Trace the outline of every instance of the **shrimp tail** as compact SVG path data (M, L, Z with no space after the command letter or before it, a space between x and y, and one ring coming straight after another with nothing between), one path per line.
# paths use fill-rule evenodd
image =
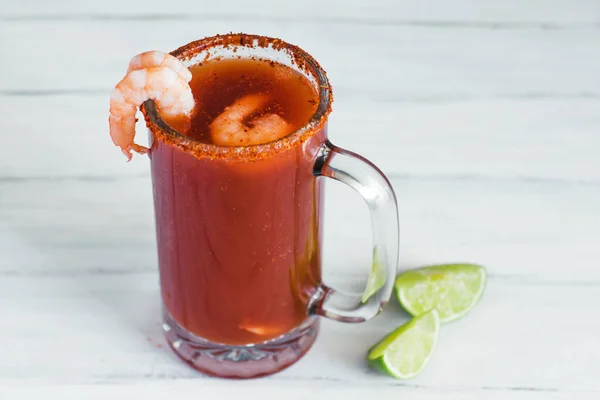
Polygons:
M144 154L148 153L149 149L146 147L133 143L128 146L124 147L120 147L122 152L126 157L128 162L130 162L132 158L132 153L130 152L134 151L139 154Z
M111 114L109 117L110 135L112 140L115 145L121 148L121 150L126 157L128 162L132 160L132 150L140 154L145 154L148 152L148 148L134 143L135 128L135 124L137 120L134 116L119 117Z

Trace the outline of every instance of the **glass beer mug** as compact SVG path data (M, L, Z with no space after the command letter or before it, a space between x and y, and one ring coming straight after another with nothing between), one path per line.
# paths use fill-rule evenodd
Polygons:
M153 101L147 100L142 108L150 134L150 153L163 310L163 328L170 345L179 356L193 367L208 374L222 377L247 378L271 374L291 365L306 353L316 339L320 316L346 322L363 322L377 315L391 295L398 259L398 220L396 199L391 185L379 169L362 157L333 145L327 138L327 119L331 110L332 92L326 74L311 56L299 48L277 39L243 34L230 34L212 37L190 43L170 53L189 66L214 59L249 58L272 61L298 72L307 79L315 90L317 109L304 126L281 139L267 143L247 146L220 146L198 140L180 133L161 118ZM374 250L370 277L365 294L346 294L327 286L321 279L321 253L323 214L323 180L331 178L349 185L363 197L371 212Z

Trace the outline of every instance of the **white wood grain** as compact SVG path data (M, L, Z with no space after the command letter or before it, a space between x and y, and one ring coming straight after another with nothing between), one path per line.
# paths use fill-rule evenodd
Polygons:
M282 22L225 19L202 21L123 20L97 21L7 21L0 24L0 38L4 38L0 51L3 61L0 89L4 93L68 91L98 92L112 88L122 77L131 55L150 49L172 50L190 41L217 33L236 31L266 34L283 38L304 48L323 65L340 95L358 98L389 100L449 99L503 97L580 97L600 95L600 78L596 72L600 67L600 55L595 50L600 37L600 28L590 27L559 30L533 29L441 29L424 26L352 25L305 21L293 24Z
M600 168L597 163L600 145L600 99L492 100L423 103L405 102L381 103L367 99L354 101L339 95L330 122L330 138L335 144L363 154L389 174L408 174L416 176L447 178L468 177L485 178L569 180L600 183ZM102 177L147 176L149 168L146 157L136 157L129 165L111 142L108 133L107 113L108 103L106 96L77 97L79 96L0 97L0 109L6 110L0 121L3 144L0 148L0 177ZM138 126L138 137L141 143L146 140L144 127L141 122ZM36 117L30 117L33 109Z
M401 264L403 268L439 262L470 261L485 264L492 274L540 284L581 283L600 284L600 269L597 265L600 250L596 244L600 234L600 185L537 182L493 181L472 179L458 180L427 180L407 177L392 179L400 202L401 232ZM151 186L148 178L80 181L74 180L0 182L0 275L79 275L89 273L100 274L104 272L125 273L155 271L156 261ZM349 274L360 280L368 270L371 244L367 211L358 196L339 185L328 185L326 208L325 273L336 282Z
M600 36L600 30L588 28L547 31L543 29L479 29L434 29L427 27L354 26L304 22L294 25L271 22L233 21L224 20L199 24L193 21L74 21L8 21L0 26L1 37L7 38L0 48L6 59L0 79L0 104L6 112L0 126L8 144L0 149L0 176L15 176L144 174L146 162L124 168L106 136L106 92L123 73L123 68L131 54L151 47L170 48L202 35L235 28L267 31L303 45L327 66L335 88L336 100L330 136L341 145L359 150L389 173L510 176L589 180L600 179L600 168L594 168L600 143L600 118L598 114L600 95L600 56L594 51ZM167 24L174 29L160 35L146 35L158 25ZM39 146L23 146L22 135ZM46 60L45 68L39 68L38 59ZM362 58L356 59L357 48L361 48ZM97 51L98 47L110 48L109 52ZM34 109L37 118L29 117Z
M265 380L232 383L218 380L164 380L139 383L61 385L25 387L27 386L0 388L0 394L11 400L34 399L42 395L48 398L67 400L79 400L83 397L90 400L121 399L141 398L148 400L171 398L184 399L241 399L281 399L283 394L289 400L312 400L316 398L339 398L351 400L364 400L365 396L383 400L395 400L400 397L415 400L482 400L566 400L573 398L588 400L596 399L597 392L589 391L566 392L560 391L535 391L525 388L504 389L494 388L479 390L414 387L410 385L399 387L382 386L371 384L354 384L349 387L346 383L329 382L325 384L312 381L293 380L284 382ZM285 385L285 392L280 388Z
M600 294L600 247L600 75L600 2L593 0L419 1L415 0L270 2L266 0L214 2L134 0L130 1L22 0L0 3L0 343L0 399L262 398L312 399L329 397L398 399L597 399L600 394L600 320L596 317ZM337 96L329 130L333 142L371 158L390 175L401 204L401 268L439 262L470 261L486 264L491 275L483 301L468 318L443 327L440 345L430 367L416 380L403 383L382 376L364 366L364 354L368 346L407 318L393 303L381 317L363 325L347 325L325 321L318 342L305 359L282 373L263 380L236 383L206 378L183 365L166 347L159 329L159 302L151 192L147 159L140 157L127 166L107 135L107 95L133 54L150 48L171 49L196 38L229 31L245 31L277 36L306 48L329 72ZM361 199L337 183L327 186L324 275L327 282L347 290L362 290L370 259L369 217Z
M272 385L302 380L309 381L316 388L329 385L395 387L401 394L404 386L434 391L478 391L482 394L497 391L523 390L572 393L579 391L600 392L600 385L589 373L600 369L600 349L597 345L600 321L595 315L598 286L535 286L491 278L486 294L478 308L466 319L444 326L435 357L424 373L412 382L403 384L368 369L364 360L366 350L384 334L407 319L396 306L390 306L381 317L365 324L353 325L324 321L321 335L312 351L295 366L267 380ZM131 383L152 380L197 380L200 388L209 379L195 372L177 359L166 347L160 330L157 274L122 274L118 275L64 277L4 277L0 282L1 341L0 382L7 385L26 381L35 385L50 384ZM569 316L567 327L561 328L560 316Z
M240 0L229 0L225 2L178 0L166 2L161 0L131 0L126 2L115 0L108 0L100 2L91 0L61 0L53 3L37 0L21 0L2 4L0 8L0 16L10 19L44 19L60 17L89 18L129 17L133 19L143 17L164 18L175 17L196 17L225 18L233 22L236 18L286 18L287 23L307 18L318 18L340 20L351 19L347 23L355 24L360 21L439 22L469 22L477 26L478 23L489 23L502 27L502 22L511 23L525 23L525 28L530 24L545 23L552 27L556 24L596 24L600 16L600 10L595 0L532 0L524 4L521 0L491 1L456 0L449 1L439 0L404 0L400 2L393 0L375 0L366 2L359 0L312 0L279 2L270 0L255 0L251 2Z

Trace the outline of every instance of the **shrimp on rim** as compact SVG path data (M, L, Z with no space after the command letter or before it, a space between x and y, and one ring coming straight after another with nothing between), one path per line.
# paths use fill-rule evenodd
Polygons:
M149 150L145 147L134 143L135 134L136 114L138 107L148 99L154 100L160 114L167 117L182 116L191 118L194 108L194 98L189 83L192 77L191 73L183 63L173 56L157 51L149 51L136 56L131 61L126 75L116 86L111 95L109 120L110 134L114 144L120 148L129 161L132 157L131 150L143 155Z

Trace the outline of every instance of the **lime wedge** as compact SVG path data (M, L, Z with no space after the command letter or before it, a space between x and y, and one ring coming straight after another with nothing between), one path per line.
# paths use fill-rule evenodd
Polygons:
M367 357L369 364L377 369L398 379L410 379L416 377L425 367L428 363L436 346L438 340L440 323L437 311L432 310L419 317L414 318L407 323L399 327L370 349Z
M471 264L450 264L425 267L405 272L396 278L395 287L397 298L406 311L414 316L418 316L433 309L438 311L441 322L450 322L463 316L473 308L480 299L485 288L486 278L486 272L483 267Z

